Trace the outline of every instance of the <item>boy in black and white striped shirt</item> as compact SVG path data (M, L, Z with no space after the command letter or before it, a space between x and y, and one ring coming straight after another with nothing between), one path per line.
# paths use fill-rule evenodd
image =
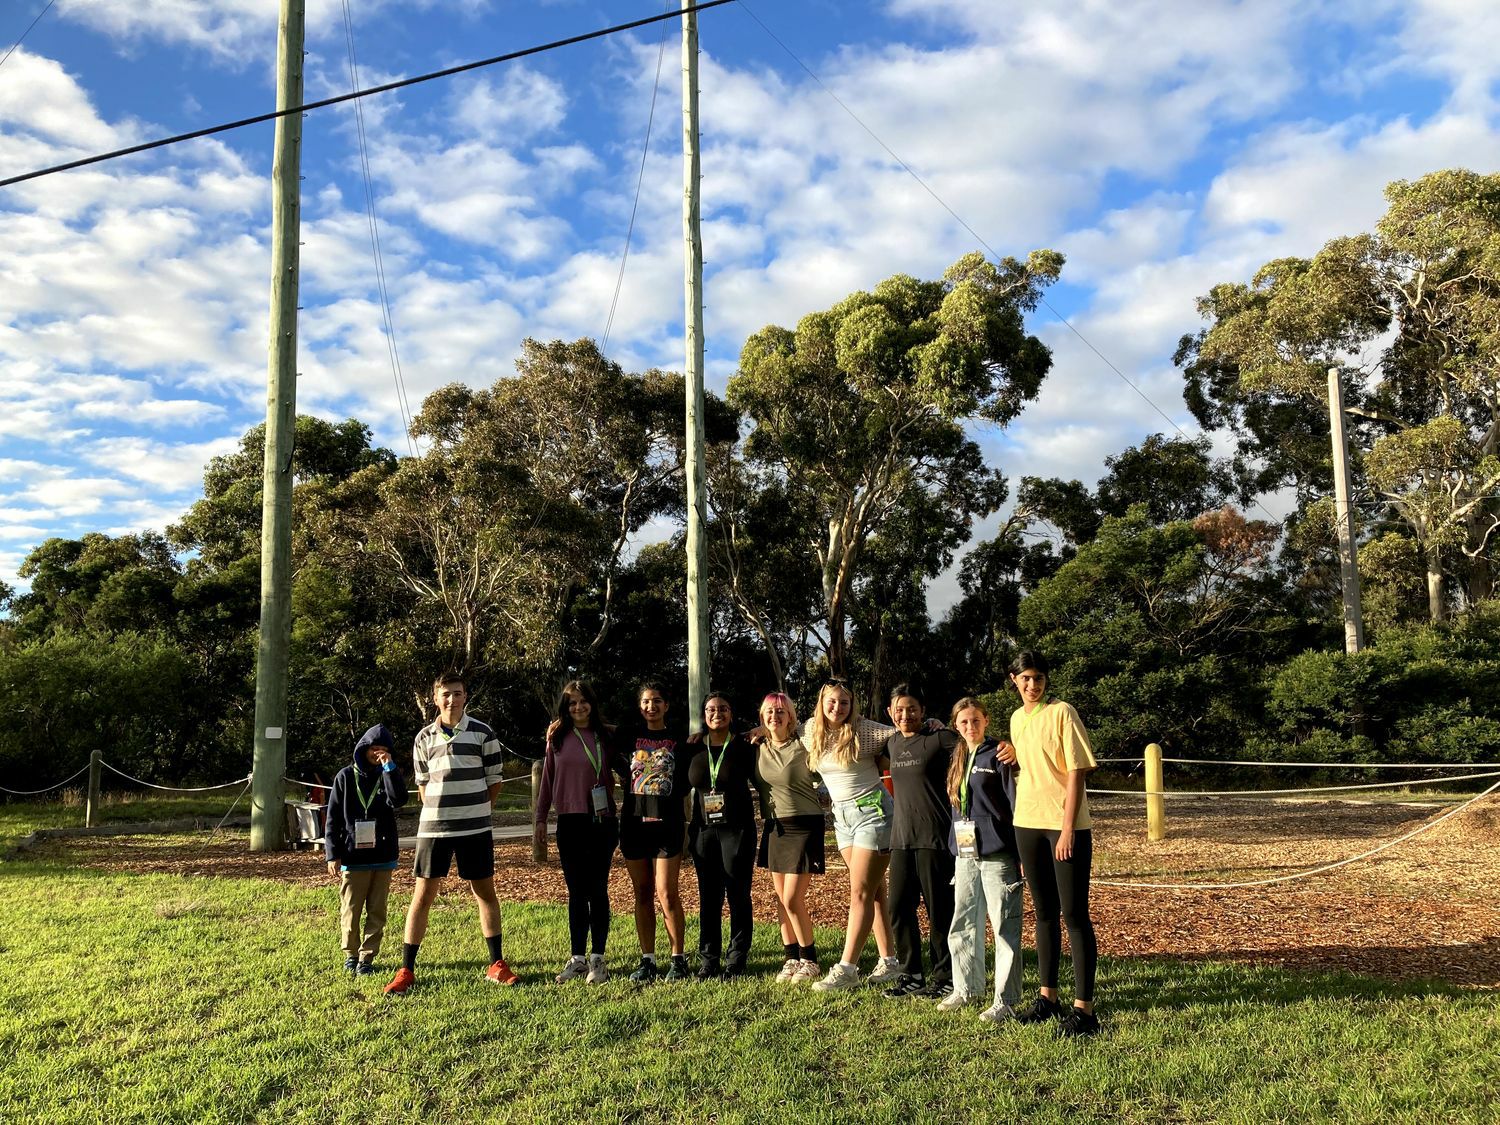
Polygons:
M462 677L449 673L435 680L433 698L439 716L417 734L413 749L414 775L422 802L414 868L415 890L406 921L403 965L384 992L395 995L405 994L415 983L414 969L430 908L455 859L460 877L468 881L479 908L481 928L492 960L485 977L494 984L515 985L518 979L503 959L501 916L494 885L493 803L501 785L502 751L489 726L465 714L466 692Z

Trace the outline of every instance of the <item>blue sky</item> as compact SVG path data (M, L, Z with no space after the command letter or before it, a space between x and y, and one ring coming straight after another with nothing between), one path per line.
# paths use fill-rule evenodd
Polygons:
M933 277L975 242L761 27L763 23L1000 254L1053 246L1069 258L1051 304L1180 426L1192 433L1170 357L1178 336L1199 326L1193 298L1282 254L1313 254L1328 238L1365 229L1381 214L1383 185L1443 167L1500 168L1500 6L1457 0L1327 3L1284 0L1019 4L1001 0L754 0L701 14L708 378L721 390L746 335L771 322L785 324L899 271ZM264 416L271 130L265 125L0 191L0 581L45 537L162 528L198 496L203 464ZM455 379L482 384L509 373L521 339L602 335L625 236L659 55L660 31L648 29L364 101L364 120L398 349L411 402ZM0 177L273 108L276 0L58 0L0 70ZM370 423L380 443L407 452L376 291L354 115L349 106L314 113L305 124L300 410ZM349 0L363 86L509 51L656 13L650 1ZM1031 320L1057 360L1043 394L1008 431L978 434L1004 472L1097 480L1105 458L1169 424L1046 310ZM679 34L669 22L644 190L609 351L628 368L682 367ZM351 81L342 2L309 0L308 98L346 91ZM19 37L46 0L2 0L0 52Z

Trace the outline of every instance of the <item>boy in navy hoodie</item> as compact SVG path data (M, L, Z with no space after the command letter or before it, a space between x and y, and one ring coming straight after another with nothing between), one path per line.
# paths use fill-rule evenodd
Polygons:
M325 852L329 873L340 880L342 946L346 954L345 969L364 976L373 972L373 959L379 952L386 922L389 891L398 856L398 830L395 810L405 804L408 794L406 779L392 757L393 738L383 723L369 728L355 745L352 765L342 768L333 781L326 814Z

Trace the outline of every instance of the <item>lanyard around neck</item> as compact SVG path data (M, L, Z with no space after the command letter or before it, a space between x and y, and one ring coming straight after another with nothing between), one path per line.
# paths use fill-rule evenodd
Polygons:
M377 777L368 797L364 794L359 781L357 770L352 780L363 811L367 816L381 783L379 777Z
M591 748L577 727L572 732L583 747L589 762L596 774L596 781L602 781L603 773L602 767L603 759L602 753L598 753L595 749ZM595 745L598 745L598 735L595 733Z
M717 778L729 745L733 738L733 734L726 734L726 740L720 748L719 758L715 759L710 735L705 734L705 738L710 776L710 789L716 791L717 787Z
M974 747L969 750L966 768L961 781L960 792L960 812L962 817L966 819L969 817L970 805L970 785L971 777L980 747Z

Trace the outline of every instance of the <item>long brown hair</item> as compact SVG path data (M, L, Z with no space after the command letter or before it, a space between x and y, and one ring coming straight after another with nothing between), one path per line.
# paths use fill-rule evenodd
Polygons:
M954 748L947 776L947 788L951 806L958 808L960 791L968 766L967 741L963 739L965 752L961 753L958 747ZM989 716L988 710L978 698L966 695L955 703L950 714L949 726L956 730L956 719L962 711L970 709L978 710L988 722Z

